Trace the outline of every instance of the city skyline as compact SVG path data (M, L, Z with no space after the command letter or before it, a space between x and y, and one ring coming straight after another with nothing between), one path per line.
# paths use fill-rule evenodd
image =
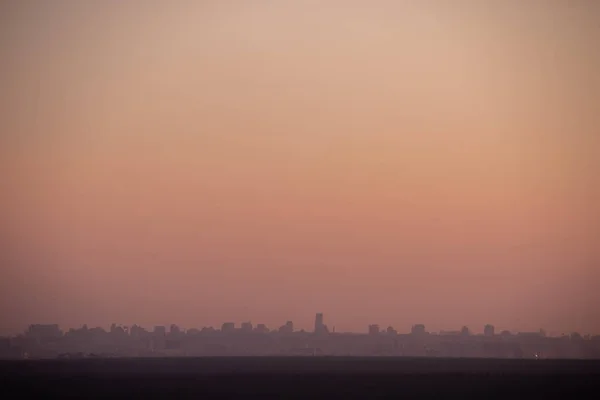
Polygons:
M575 332L558 336L549 335L542 329L535 332L524 332L496 331L494 325L486 324L483 333L475 333L467 325L458 330L433 332L422 324L414 324L408 332L401 332L390 326L384 328L377 324L370 324L364 332L341 332L326 324L324 313L315 313L313 330L300 329L290 320L272 330L264 324L224 322L220 327L182 328L175 324L146 328L135 324L128 326L112 324L109 330L85 326L63 330L56 324L45 325L31 324L22 334L11 337L0 337L0 359L68 359L125 357L129 358L247 356L359 356L473 358L538 359L598 359L600 355L600 335L592 335Z
M151 332L164 329L164 333L176 331L180 332L204 330L215 331L243 331L278 332L283 333L302 332L322 334L370 334L374 333L413 334L417 331L428 334L469 335L479 335L490 336L505 334L539 334L543 336L554 337L568 336L575 334L586 336L600 336L598 332L578 332L573 330L559 333L548 332L542 327L533 331L523 331L507 329L498 329L494 324L488 323L478 328L474 328L467 325L458 325L450 329L430 330L426 324L418 323L412 324L409 330L405 332L397 330L393 324L380 324L376 322L368 324L363 331L354 331L336 330L335 325L331 326L325 323L325 317L323 313L316 313L312 329L296 325L292 319L288 319L279 326L271 326L267 324L250 320L237 321L224 321L216 326L202 325L185 327L175 323L152 325L146 325L135 323L111 323L109 327L105 326L96 326L86 323L70 327L63 327L58 324L49 323L45 324L29 324L25 330L38 326L55 326L64 333L70 330L87 329L101 329L111 331L116 328L128 331L133 327Z

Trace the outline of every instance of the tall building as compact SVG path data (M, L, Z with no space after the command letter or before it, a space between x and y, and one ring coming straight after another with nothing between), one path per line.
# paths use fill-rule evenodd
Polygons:
M426 327L422 324L417 324L413 326L411 330L411 334L416 335L422 335L426 333L425 328Z
M251 322L243 322L241 326L241 331L244 332L252 332L253 330L253 326Z
M224 332L231 332L235 331L235 324L232 322L226 322L222 324L221 331Z
M153 335L151 341L151 349L154 351L158 351L163 350L166 346L166 327L164 326L155 326L154 329Z
M170 334L173 336L177 336L181 334L181 330L177 325L173 324L170 327Z
M369 325L368 331L369 333L369 335L377 335L380 333L380 329L379 325L375 324L371 324L373 325Z
M317 313L315 317L315 321L314 332L317 333L321 333L324 329L323 318L323 314L321 313Z
M484 328L484 336L489 337L491 337L495 335L495 329L493 325L487 324Z
M63 333L57 324L46 325L42 324L33 324L35 325L30 325L28 329L26 334L30 337L41 338L57 338L62 337Z

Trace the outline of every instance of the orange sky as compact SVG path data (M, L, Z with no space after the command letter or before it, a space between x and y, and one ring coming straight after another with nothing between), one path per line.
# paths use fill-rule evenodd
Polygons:
M600 91L599 1L527 1L384 1L209 1L133 2L59 0L51 2L33 1L3 2L0 8L0 248L0 333L20 331L29 323L58 322L62 327L137 323L148 326L175 322L187 327L253 320L276 328L290 318L301 328L310 328L315 311L325 313L325 322L339 330L365 331L370 322L407 331L412 323L425 323L429 329L457 329L464 324L479 332L485 323L496 323L497 329L600 332L600 246L600 179Z

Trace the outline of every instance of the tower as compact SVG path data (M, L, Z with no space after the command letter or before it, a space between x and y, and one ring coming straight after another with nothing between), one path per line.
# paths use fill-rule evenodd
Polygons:
M321 313L317 313L315 317L315 322L314 331L315 333L319 333L323 331L323 314Z

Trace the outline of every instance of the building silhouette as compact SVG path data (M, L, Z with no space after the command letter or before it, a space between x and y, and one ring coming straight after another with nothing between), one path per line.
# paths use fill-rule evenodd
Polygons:
M280 333L284 333L289 334L294 332L294 326L292 321L287 321L286 324L280 327L279 330Z
M176 325L160 326L147 330L135 324L128 328L113 323L108 331L101 327L72 328L63 333L57 325L32 325L22 334L8 338L0 338L0 358L57 358L106 357L221 356L326 355L459 357L524 358L532 359L600 358L600 336L574 333L560 336L546 335L544 331L511 334L508 330L496 335L493 325L484 325L483 335L470 333L467 327L452 331L427 332L423 324L415 324L409 332L399 333L391 326L384 330L377 324L371 324L363 333L343 332L329 335L322 313L316 313L314 323L314 333L295 329L293 322L289 320L278 329L270 330L262 323L255 327L249 322L243 322L238 330L234 322L225 322L218 331L212 327L181 329Z
M375 324L371 324L370 326L369 324L368 331L369 335L377 335L380 333L380 329L379 325Z
M416 324L415 326L414 324L411 330L411 334L416 336L420 336L426 334L425 327L423 324Z
M324 325L323 320L323 314L321 313L317 313L315 317L314 332L317 333L322 333Z
M252 332L253 330L253 326L251 322L243 322L241 325L241 331L244 332Z

